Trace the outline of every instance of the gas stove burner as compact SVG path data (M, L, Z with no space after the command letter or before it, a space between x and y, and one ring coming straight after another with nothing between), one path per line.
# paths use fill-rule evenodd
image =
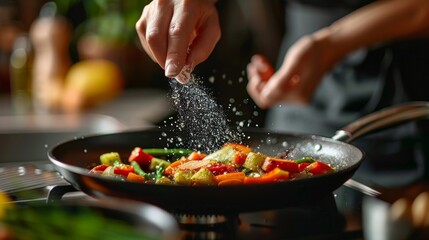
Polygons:
M195 239L208 240L214 239L219 240L234 239L239 225L239 219L238 214L223 215L217 214L179 214L175 213L177 214L173 214L176 218L182 231L183 236L185 240L191 239Z

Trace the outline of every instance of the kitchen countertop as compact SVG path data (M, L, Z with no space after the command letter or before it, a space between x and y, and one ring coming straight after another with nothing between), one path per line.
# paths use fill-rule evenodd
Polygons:
M113 100L98 107L76 114L51 113L35 114L31 113L25 114L16 114L14 110L10 95L0 95L0 166L22 164L33 162L47 161L46 151L53 146L61 142L87 135L99 134L103 134L142 129L155 126L158 123L165 119L173 113L166 91L158 89L137 89L124 91L120 96ZM25 151L21 151L24 147Z
M170 115L173 111L171 107L169 99L165 90L157 89L135 89L124 91L119 97L109 102L103 104L98 107L81 112L81 115L96 114L109 116L114 118L124 125L126 129L140 128L149 126L155 124ZM14 110L10 95L0 95L0 117L8 116L9 117L32 116L37 114L16 114ZM49 117L50 114L42 114ZM59 114L51 114L55 116Z
M173 113L173 110L166 91L155 89L144 89L140 90L130 90L125 92L115 100L90 111L93 113L104 114L115 118L122 123L128 128L136 128L145 127L148 125L156 124Z

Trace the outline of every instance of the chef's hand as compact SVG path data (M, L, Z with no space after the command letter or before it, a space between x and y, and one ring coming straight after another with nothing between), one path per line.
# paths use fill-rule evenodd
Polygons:
M136 24L136 29L143 47L150 57L162 67L165 71L165 76L175 78L184 83L188 80L177 75L183 71L192 71L192 68L207 59L213 50L221 35L217 11L214 0L154 0L144 8L140 19Z
M324 43L316 40L310 36L305 36L297 41L288 51L279 70L275 72L270 64L262 55L254 55L247 67L247 72L249 80L247 87L248 92L258 106L264 109L272 106L276 104L287 103L306 105L310 102L317 87L322 77L331 67L333 63L329 58L329 49L324 47Z

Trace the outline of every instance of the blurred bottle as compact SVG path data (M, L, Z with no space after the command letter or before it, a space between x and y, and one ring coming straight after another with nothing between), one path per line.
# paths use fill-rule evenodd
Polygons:
M14 42L15 42L16 37L22 33L22 29L17 21L15 21L15 17L17 12L17 5L16 1L8 0L0 0L0 93L9 93L11 89L10 88L10 69L9 64Z
M28 114L32 112L32 97L31 93L32 85L32 76L33 56L31 44L28 35L22 33L15 41L10 59L10 75L11 95L13 107L15 114Z
M55 2L48 2L42 7L39 18L34 21L30 29L30 37L34 50L34 58L32 84L32 93L35 112L51 112L60 109L60 105L65 77L71 65L71 60L68 52L71 35L71 26L67 19L56 15L57 10Z

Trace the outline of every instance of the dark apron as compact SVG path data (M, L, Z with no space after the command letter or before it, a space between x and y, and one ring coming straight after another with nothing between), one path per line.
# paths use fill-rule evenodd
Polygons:
M415 80L413 86L404 86L414 81L407 78L408 74L404 70L404 65L411 66L403 57L402 51L409 53L409 48L415 44L397 43L360 49L350 54L325 75L309 107L290 105L282 105L271 108L268 112L265 126L269 129L300 133L305 133L332 136L335 131L358 118L384 107L412 100L425 100L424 94L417 95L412 91L420 84ZM354 144L364 149L367 154L367 159L354 177L364 180L387 186L407 184L425 176L426 167L425 139L429 139L429 135L421 132L419 125L427 125L419 122L404 125L388 131L384 131L358 140ZM299 38L328 25L351 12L359 5L359 1L344 1L327 1L322 4L312 4L307 1L287 1L286 8L286 32L279 60L280 65L288 48ZM421 69L429 69L429 62L424 59L416 59L420 62L425 62L428 66ZM418 76L419 69L407 69ZM410 49L417 52L421 49Z

